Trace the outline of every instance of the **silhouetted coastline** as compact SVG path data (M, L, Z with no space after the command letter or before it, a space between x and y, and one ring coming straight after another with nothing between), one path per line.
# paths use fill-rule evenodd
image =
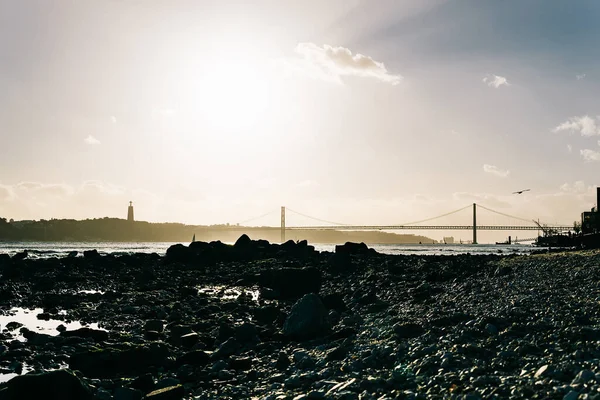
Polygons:
M247 227L228 225L195 226L176 223L153 223L141 221L128 221L123 219L109 218L79 220L63 220L17 221L9 222L0 217L0 240L23 241L102 241L125 242L190 242L194 234L198 241L209 241L235 242L243 233L254 239L262 239L277 243L280 239L280 228L262 227ZM287 230L286 239L299 240L307 240L314 243L334 244L348 242L364 242L370 244L401 244L436 243L433 239L419 235L399 234L375 231L298 230Z

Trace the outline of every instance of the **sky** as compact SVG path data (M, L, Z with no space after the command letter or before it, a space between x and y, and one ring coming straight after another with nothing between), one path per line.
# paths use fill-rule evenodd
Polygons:
M449 0L257 0L250 2L238 0L0 0L0 216L17 219L126 217L128 202L133 200L138 220L205 224L245 222L278 226L280 206L322 219L350 224L389 225L429 218L476 203L501 212L548 223L570 224L596 203L595 188L600 182L600 74L599 70L600 2L593 0L533 0L515 1ZM435 223L470 223L469 209ZM288 211L288 226L317 223ZM479 223L514 223L480 211ZM512 192L531 188L519 196Z

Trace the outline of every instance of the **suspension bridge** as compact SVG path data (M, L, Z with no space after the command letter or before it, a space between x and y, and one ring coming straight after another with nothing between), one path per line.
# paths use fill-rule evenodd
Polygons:
M280 212L280 219L281 241L285 242L286 231L299 230L373 230L388 231L411 230L472 230L472 243L477 245L477 231L536 231L548 234L559 232L571 231L573 226L554 224L555 225L544 224L534 220L511 215L494 210L484 206L473 203L459 209L440 215L422 220L390 225L356 225L339 223L313 217L282 206ZM478 207L494 214L518 220L520 224L503 225L477 224L477 215ZM456 214L472 207L472 220L469 225L455 224L425 224L437 219ZM321 223L325 225L286 226L286 211ZM270 212L244 221L237 224L241 230L244 224L273 214L275 210ZM537 236L533 238L521 239L512 242L524 242L536 240ZM276 227L269 227L275 229Z

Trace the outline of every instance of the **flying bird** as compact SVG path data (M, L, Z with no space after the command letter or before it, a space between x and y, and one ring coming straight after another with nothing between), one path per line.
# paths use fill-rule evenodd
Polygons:
M518 191L512 193L514 194L522 194L523 192L530 191L530 189L523 189L525 190L522 190Z

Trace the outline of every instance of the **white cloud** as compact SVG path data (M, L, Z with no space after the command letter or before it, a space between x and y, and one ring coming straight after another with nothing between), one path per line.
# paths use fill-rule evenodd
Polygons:
M86 143L90 145L96 145L100 144L100 141L91 135L88 136L88 137L84 139L85 143Z
M504 77L496 75L489 75L485 77L484 77L482 81L488 85L490 87L498 88L501 86L510 86L506 77Z
M586 76L585 72L584 74L580 74L576 75L576 79L579 80L581 80L585 78Z
M584 181L576 181L574 184L566 183L560 186L561 191L565 192L574 193L582 193L586 192L587 189L585 185Z
M569 153L572 153L572 146L569 144L567 144L567 149Z
M484 172L503 178L505 178L509 176L510 172L509 170L502 170L495 166L494 165L484 164L483 167Z
M111 116L110 119L113 124L116 124L117 122L117 120L115 116Z
M583 116L578 116L569 118L569 120L561 124L553 129L553 132L565 131L574 132L580 132L582 136L589 136L600 135L600 127L598 122L598 118L594 119L587 115Z
M600 152L594 151L589 149L585 149L580 151L581 156L583 157L586 162L593 162L600 161Z
M313 43L300 43L295 47L295 52L303 58L300 60L289 60L284 62L284 65L293 72L301 72L317 79L322 79L342 83L341 78L345 76L353 76L373 78L392 85L397 85L402 81L402 76L390 74L383 62L379 62L368 56L360 54L353 54L349 49L342 47L335 47L328 45L319 46Z

